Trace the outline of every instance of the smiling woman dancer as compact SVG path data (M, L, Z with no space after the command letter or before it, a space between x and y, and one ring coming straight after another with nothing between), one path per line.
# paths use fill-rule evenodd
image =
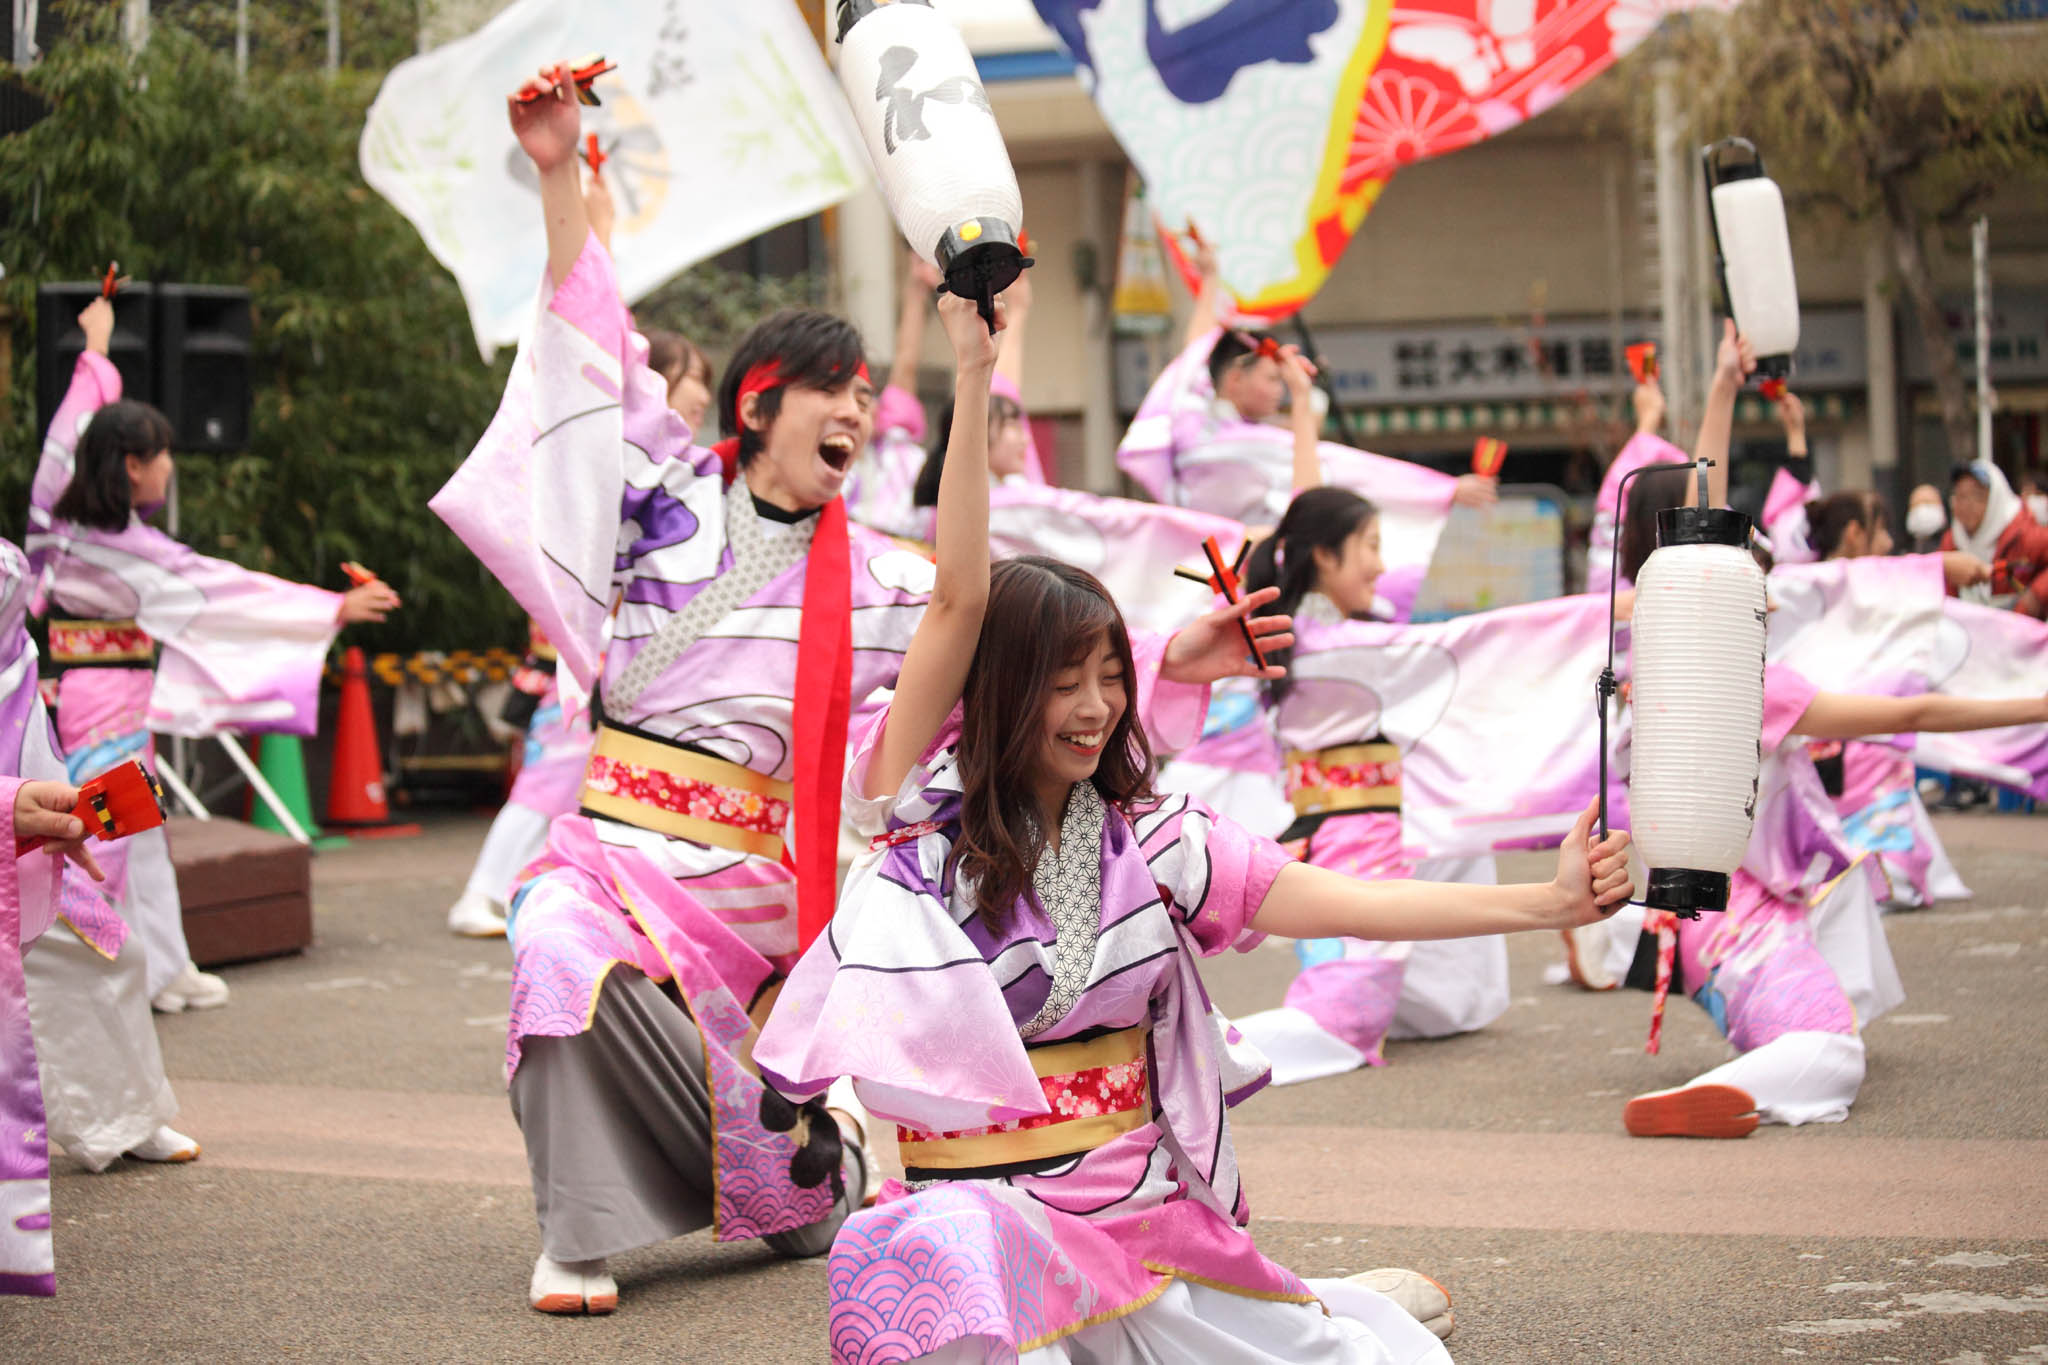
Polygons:
M778 313L742 339L716 396L726 442L703 448L671 406L618 297L610 258L590 234L574 171L579 111L557 67L508 103L515 134L539 170L550 257L539 317L490 430L433 505L555 642L565 692L593 696L598 732L577 815L554 822L546 872L524 888L513 915L514 976L507 1060L512 1102L526 1142L542 1239L528 1301L545 1312L611 1312L618 1298L606 1257L711 1225L720 1241L762 1237L784 1254L819 1254L867 1184L855 1123L763 1090L750 1060L755 1032L799 951L799 921L820 926L830 917L849 701L894 683L920 616L954 611L927 560L848 522L840 487L874 425L873 395L854 328L823 312ZM995 345L968 302L947 298L940 313L958 356L955 444L980 466ZM1228 638L1229 621L1170 641L1160 666L1200 674L1205 640ZM622 601L607 642L604 622L615 593Z
M342 625L383 621L400 600L386 584L374 580L340 595L203 556L147 523L168 498L174 475L171 423L154 406L122 399L122 377L106 356L115 320L111 304L100 298L78 317L86 338L68 390L52 421L32 488L27 545L32 572L56 609L48 626L51 661L60 671L56 725L75 779L84 780L133 757L155 767L153 733L208 734L231 728L314 733L320 678L328 649ZM223 1006L230 996L225 981L191 962L167 834L160 828L111 843L101 850L109 896L144 948L148 992L156 1009L170 1013Z
M896 1123L907 1179L839 1230L828 1271L835 1362L1023 1361L1447 1362L1435 1339L1451 1329L1448 1296L1424 1277L1395 1269L1311 1285L1263 1257L1254 1246L1225 1112L1266 1078L1228 1043L1195 969L1198 957L1252 946L1263 936L1450 937L1591 922L1629 894L1625 834L1592 847L1589 810L1565 842L1554 883L1507 887L1365 882L1304 864L1185 796L1154 797L1144 686L1122 618L1102 585L1080 569L1035 556L988 566L986 483L975 461L949 460L939 498L939 580L963 586L952 610L927 613L912 643L892 702L861 739L847 787L856 825L881 851L850 876L837 916L797 967L755 1051L762 1076L789 1096L815 1096L847 1076L873 1114ZM953 440L981 437L985 411L962 404ZM1197 715L1205 697L1175 699Z

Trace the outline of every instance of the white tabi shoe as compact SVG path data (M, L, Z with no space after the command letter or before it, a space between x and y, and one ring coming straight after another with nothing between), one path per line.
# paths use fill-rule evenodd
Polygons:
M161 1163L184 1163L196 1160L201 1154L201 1147L195 1140L166 1125L158 1127L149 1137L126 1153L130 1159Z
M1565 950L1567 971L1570 981L1584 989L1594 991L1614 990L1620 984L1606 966L1608 926L1603 920L1589 924L1561 931Z
M221 977L201 971L189 960L183 971L152 999L152 1007L158 1012L174 1014L188 1009L199 1010L218 1008L226 1005L230 997L229 987Z
M604 1315L613 1312L617 1307L618 1287L603 1258L579 1262L557 1262L543 1254L537 1258L530 1282L529 1302L532 1309L553 1314L572 1315L579 1314Z
M447 925L450 932L458 936L473 938L502 938L506 936L507 928L501 904L473 890L466 890L448 912Z
M1380 1268L1348 1277L1348 1281L1386 1296L1439 1339L1447 1339L1454 1330L1455 1320L1448 1293L1433 1280L1412 1270L1397 1268Z

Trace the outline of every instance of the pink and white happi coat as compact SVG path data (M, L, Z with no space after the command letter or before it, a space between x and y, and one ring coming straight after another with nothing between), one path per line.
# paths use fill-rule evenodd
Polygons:
M1606 601L1582 595L1479 613L1440 623L1397 625L1343 620L1329 600L1312 594L1297 614L1290 687L1272 714L1279 746L1306 753L1382 739L1400 751L1396 772L1359 780L1340 771L1319 772L1318 781L1337 786L1400 784L1400 809L1343 811L1323 816L1296 849L1304 861L1369 880L1414 878L1491 883L1496 849L1554 845L1597 790L1598 754L1592 687L1604 660ZM1304 940L1296 946L1302 967L1281 1007L1237 1022L1274 1061L1276 1083L1306 1080L1381 1061L1386 1038L1441 1036L1483 1027L1504 1012L1510 1000L1504 939L1491 937L1435 943L1382 943L1348 939Z
M1984 699L2038 696L2048 692L2048 624L2018 613L1952 597L1945 599L1933 678L1934 690L1947 695ZM1915 762L1934 770L1996 782L2039 800L2048 800L2048 726L2032 725L1962 733L1916 736Z
M1934 555L1792 564L1772 571L1758 799L1745 859L1732 875L1729 909L1676 923L1674 947L1681 981L1742 1055L1694 1080L1731 1084L1749 1092L1765 1121L1793 1124L1844 1119L1859 1090L1865 1069L1860 1030L1905 998L1879 917L1879 902L1890 890L1883 866L1851 840L1797 725L1820 690L1909 695L1928 690L1943 602L1940 563Z
M1759 793L1749 848L1733 879L1729 912L1680 922L1677 941L1687 990L1704 1004L1738 1049L1749 1052L1787 1031L1851 1035L1904 998L1875 909L1890 888L1883 865L1852 840L1817 768L1814 747L1794 734L1798 721L1820 690L1910 696L1929 690L1936 663L1945 593L1938 555L1833 560L1778 567L1769 576L1770 611Z
M160 650L155 666L69 667L57 682L57 723L73 781L85 780L131 758L154 766L153 733L205 738L232 729L311 735L317 729L319 684L326 656L338 630L339 595L203 556L132 515L128 525L113 533L56 519L52 509L72 479L76 443L95 411L121 396L120 375L106 358L90 351L80 354L72 381L47 435L32 491L28 547L37 611L46 595L54 615L79 620L133 620ZM125 898L130 840L99 846L98 855L117 905ZM157 962L152 956L151 981L155 989L186 964Z
M17 860L10 843L0 875L0 1294L54 1294L48 1183L48 1138L21 957L28 947L59 917L86 942L111 960L128 937L126 926L80 869L52 854L38 851ZM25 554L10 542L0 541L0 810L12 812L19 786L26 780L65 780L65 767L37 686L37 651L24 623L30 582Z
M1159 1313L1199 1314L1214 1327L1226 1300L1244 1339L1277 1354L1231 1353L1229 1359L1375 1361L1397 1358L1355 1320L1323 1317L1314 1288L1256 1250L1226 1110L1264 1085L1266 1069L1210 1007L1197 959L1259 942L1249 923L1288 856L1183 796L1105 812L1100 834L1099 905L1075 903L1081 924L1062 926L1029 897L993 932L948 867L963 801L952 725L891 798L863 800L859 783L887 715L876 719L848 782L856 824L884 845L849 876L836 917L797 966L755 1051L764 1077L789 1096L815 1095L844 1075L877 1118L933 1134L1026 1123L1055 1111L1030 1062L1020 1028L1039 1023L1058 982L1073 1001L1031 1040L1046 1044L1146 1025L1150 1122L1043 1171L937 1181L913 1190L891 1181L876 1206L854 1214L837 1235L828 1266L831 1353L839 1365L877 1365L920 1358L961 1342L1003 1360L1062 1343L1093 1349L1088 1358L1178 1359ZM1200 694L1171 703L1189 727L1200 717ZM1435 1360L1429 1344L1398 1359ZM1169 1294L1176 1280L1207 1297Z
M49 430L33 488L28 544L31 565L58 611L80 619L134 619L162 651L144 700L148 730L188 737L206 737L230 729L310 735L316 728L318 687L328 648L338 631L339 595L200 555L144 522L139 512L116 533L59 522L51 509L72 479L75 446L92 414L121 395L118 370L94 352L81 353L69 390ZM60 692L60 723L69 689Z
M1231 405L1216 397L1207 361L1221 332L1212 332L1190 344L1155 380L1117 451L1117 464L1158 501L1258 526L1277 525L1293 496L1293 436L1283 427L1244 420ZM1352 490L1374 503L1380 514L1382 558L1387 567L1378 584L1375 614L1392 620L1406 620L1451 510L1456 478L1410 462L1323 441L1320 446L1323 482Z
M1987 610L1946 596L1939 555L1848 558L1777 566L1771 574L1770 658L1791 664L1825 690L1902 696L1938 689L1959 676L1974 644L1964 622ZM2048 727L2035 726L1951 736L1893 736L1811 746L1851 849L1877 858L1888 881L1886 897L1909 905L1969 896L1943 848L1915 786L1914 743L1947 744L1966 757L2002 746L2022 754L2032 746L2030 781L2048 778ZM2048 675L2036 661L2030 688L2024 663L2016 676L1990 664L1973 683L1987 696L2022 696L2048 690ZM2048 628L2029 621L2037 654L2048 641Z
M599 683L606 721L691 746L778 780L792 779L796 664L806 558L816 516L785 526L759 517L742 478L726 487L717 453L693 444L619 303L609 258L592 240L563 284L547 296L490 430L432 504L556 643L560 684L577 704ZM796 1188L787 1171L798 1144L759 1123L761 1089L748 1060L755 1036L747 1011L797 960L796 882L784 862L660 835L606 819L569 815L556 820L544 860L555 865L528 884L513 914L514 977L506 1059L508 1077L528 1036L572 1036L586 1029L603 979L619 963L677 986L703 1036L716 1112L716 1236L727 1241L815 1224L829 1211L830 1190ZM858 525L850 529L853 698L893 685L935 578L931 562ZM1140 672L1156 671L1165 641L1140 642ZM621 601L608 638L605 609L616 594Z
M1745 859L1732 876L1728 909L1677 922L1675 952L1684 987L1741 1055L1694 1080L1730 1084L1749 1092L1765 1122L1793 1124L1842 1120L1859 1091L1865 1068L1860 1029L1905 998L1878 915L1880 872L1850 845L1796 725L1820 689L1788 664L1766 666L1760 783L1755 822Z
M431 504L555 642L560 689L577 710L597 687L606 719L788 782L794 773L794 684L807 555L817 516L787 526L759 516L742 477L727 488L717 453L699 445L673 410L618 297L610 259L593 237L560 287L544 294L532 340L523 347L499 411L472 455ZM505 1068L510 1077L527 1036L573 1036L587 1028L603 978L620 963L677 986L703 1036L715 1112L716 1234L722 1241L761 1236L817 1223L831 1208L829 1187L798 1188L789 1175L799 1144L760 1123L761 1088L747 1060L755 1030L746 1012L797 958L796 880L783 861L661 835L618 822L570 814L554 822L541 876L527 883L513 920L514 976ZM853 697L893 683L934 579L931 563L858 526L850 530ZM608 637L605 616L615 596L620 603Z

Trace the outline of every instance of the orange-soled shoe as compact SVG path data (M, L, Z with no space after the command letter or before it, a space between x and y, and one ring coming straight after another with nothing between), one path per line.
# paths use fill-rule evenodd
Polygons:
M584 1299L586 1312L592 1315L606 1315L615 1311L618 1301L618 1287L616 1281L609 1273L603 1260L590 1263L596 1268L584 1275Z
M1624 1125L1629 1134L1640 1137L1744 1138L1755 1130L1760 1122L1754 1099L1742 1088L1721 1084L1698 1084L1639 1095L1626 1103L1623 1114Z
M184 1163L196 1160L201 1154L200 1145L193 1139L166 1125L161 1125L141 1143L125 1154L132 1159L161 1163Z
M529 1304L536 1310L552 1314L571 1315L587 1313L602 1315L615 1311L617 1304L617 1284L609 1274L603 1259L581 1262L559 1263L543 1254L536 1261L529 1287Z

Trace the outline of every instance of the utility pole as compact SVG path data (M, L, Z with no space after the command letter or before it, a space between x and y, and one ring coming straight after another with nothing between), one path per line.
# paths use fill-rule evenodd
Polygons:
M1977 458L1988 463L1992 458L1993 417L1996 401L1990 375L1990 283L1988 267L1988 217L1980 216L1973 225L1973 264L1975 303L1975 335L1977 398Z
M13 34L12 62L17 69L27 70L32 63L35 54L34 33L37 25L38 9L38 0L12 0Z
M1660 371L1667 377L1665 387L1669 428L1683 444L1695 426L1696 341L1689 304L1689 241L1692 218L1689 178L1695 176L1678 102L1678 64L1667 57L1656 65L1654 95L1655 194L1660 311Z
M248 0L236 0L235 21L235 67L238 86L246 81L249 47L249 31Z
M151 7L150 0L123 0L122 33L124 42L132 54L139 53L146 44L149 32Z
M326 72L331 77L338 73L341 50L340 15L339 0L326 0L325 7L327 48L326 59Z

